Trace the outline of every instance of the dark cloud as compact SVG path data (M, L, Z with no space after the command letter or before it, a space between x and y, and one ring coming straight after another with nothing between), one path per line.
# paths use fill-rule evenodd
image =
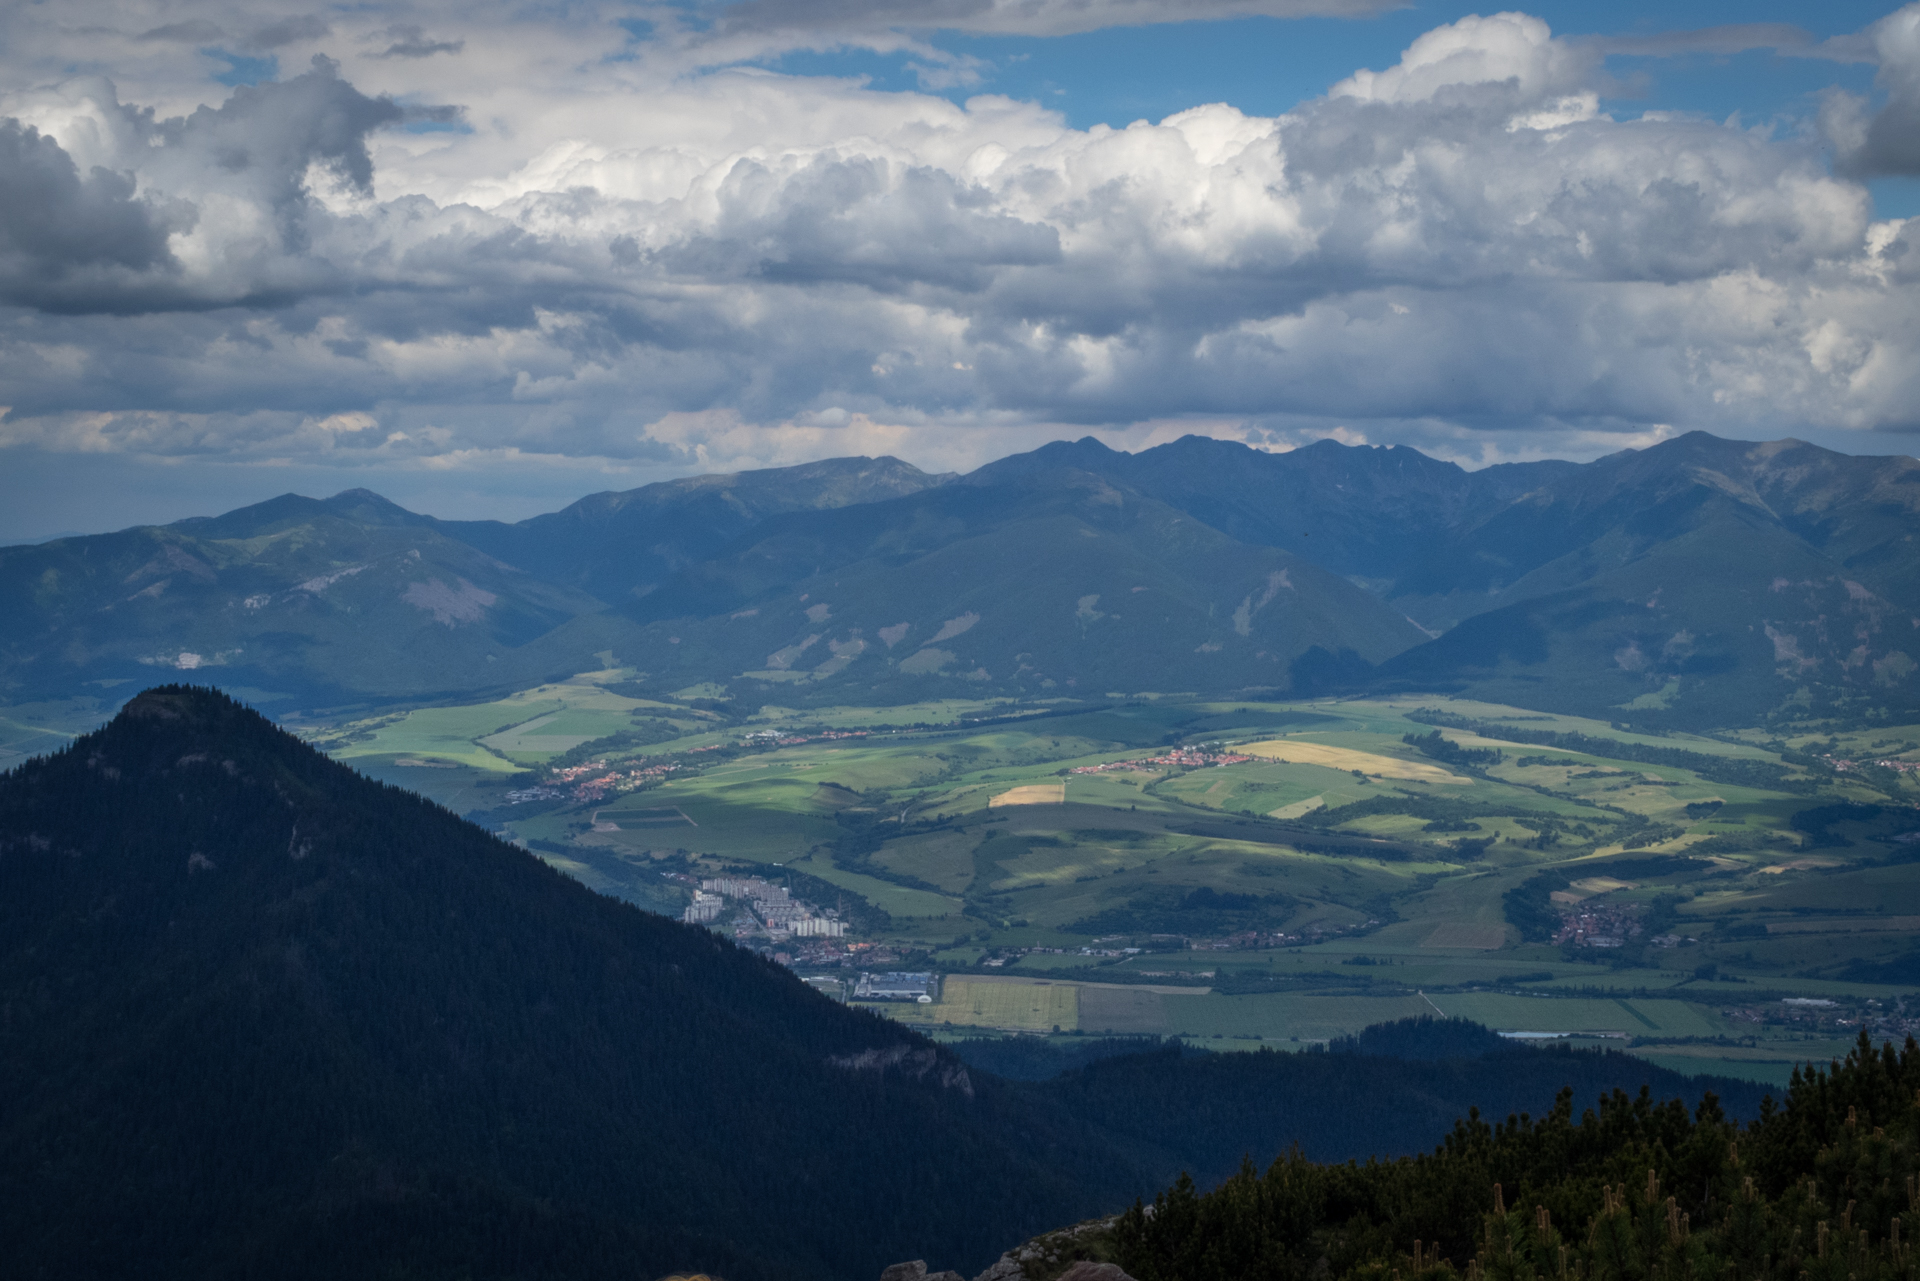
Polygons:
M391 41L387 48L374 56L381 58L403 58L416 59L429 57L438 53L457 54L465 48L465 40L447 41L430 40L419 25L389 27L376 39Z
M302 41L322 39L331 33L331 27L323 20L313 14L290 17L255 30L241 38L239 47L252 51L263 51Z
M403 119L404 109L387 97L367 97L338 76L338 63L316 54L309 71L289 81L238 87L225 103L153 126L156 138L182 163L232 175L279 207L303 195L303 178L310 164L318 161L359 190L370 191L374 169L366 143L368 133Z
M1920 99L1902 94L1890 100L1870 121L1862 145L1839 158L1837 167L1849 174L1863 178L1879 176L1920 176Z
M1920 176L1920 4L1911 4L1869 27L1866 33L1879 62L1877 82L1888 95L1880 110L1868 117L1860 100L1849 95L1830 94L1822 123L1836 147L1836 171L1863 178L1885 175Z
M235 47L250 52L263 52L301 41L321 39L331 33L330 25L313 14L288 17L230 38ZM203 46L220 45L230 40L228 30L203 18L155 27L135 37L141 42L166 42Z
M153 28L136 37L143 42L164 42L202 45L218 43L226 38L224 29L207 20L191 20Z
M85 177L56 141L10 118L0 122L0 293L10 300L58 306L74 302L74 296L127 284L127 278L174 265L167 247L168 226L147 201L136 198L133 178L96 167Z

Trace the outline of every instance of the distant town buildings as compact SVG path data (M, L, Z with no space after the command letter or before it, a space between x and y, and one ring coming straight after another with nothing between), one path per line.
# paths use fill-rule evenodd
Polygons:
M671 762L659 763L625 770L611 769L603 761L553 770L547 783L507 792L504 799L510 805L546 800L571 799L578 801L601 800L608 794L629 792L681 769L679 764Z
M1158 756L1109 762L1072 768L1070 772L1076 775L1083 775L1126 770L1161 768L1190 768L1217 767L1249 762L1257 758L1247 755L1194 748L1177 748Z
M812 905L793 897L789 888L773 885L761 877L721 877L704 879L682 918L689 923L709 923L721 917L728 899L751 908L736 919L736 930L764 932L769 939L780 942L790 938L836 938L845 935L846 927L833 910L819 911Z
M683 913L683 921L694 924L707 924L719 918L725 908L725 896L698 890L694 892L692 901Z
M854 1000L933 1002L938 997L938 979L935 974L924 972L891 972L877 973L862 972L855 986Z
M1619 948L1642 933L1641 908L1638 904L1610 904L1603 901L1589 900L1561 909L1562 924L1553 937L1553 943L1596 948Z
M741 742L741 746L790 746L816 741L827 741L867 737L870 732L865 730L843 731L829 731L805 735L790 734L780 730L763 730L748 734Z

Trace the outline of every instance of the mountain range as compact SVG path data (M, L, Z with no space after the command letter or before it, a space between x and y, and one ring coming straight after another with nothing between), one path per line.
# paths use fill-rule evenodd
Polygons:
M958 693L1060 698L1137 691L1285 695L1367 690L1451 692L1656 726L1746 723L1774 714L1861 713L1920 705L1920 461L1843 455L1791 440L1757 444L1694 434L1583 464L1549 460L1469 471L1406 448L1349 447L1328 440L1283 454L1195 436L1133 455L1087 440L1057 443L957 476L930 475L896 459L843 459L603 493L519 524L432 520L360 490L317 501L290 495L217 517L0 550L0 691L13 702L130 685L166 670L192 670L269 707L318 707L499 690L595 668L629 666L666 691L713 681L795 702L900 701Z
M1581 1100L1643 1085L1695 1101L1710 1085L1735 1115L1760 1114L1760 1087L1677 1075L1620 1053L1532 1051L1478 1029L1410 1024L1318 1054L1183 1055L1176 1047L1108 1058L1038 1082L1003 1080L892 1022L829 1000L782 969L715 935L601 896L417 795L362 778L213 689L170 686L140 693L104 728L0 776L0 1228L10 1276L614 1278L699 1268L746 1281L872 1276L892 1260L925 1256L974 1270L1033 1233L1122 1207L1187 1170L1206 1185L1296 1143L1318 1160L1413 1152L1440 1141L1468 1106L1542 1114L1563 1086Z

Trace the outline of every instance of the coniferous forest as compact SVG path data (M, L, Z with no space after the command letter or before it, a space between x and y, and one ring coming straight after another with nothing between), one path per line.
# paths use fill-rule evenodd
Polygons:
M1261 1172L1249 1165L1206 1194L1187 1179L1124 1215L1115 1227L1114 1253L1138 1281L1301 1281L1312 1277L1502 1281L1905 1281L1916 1274L1911 1240L1920 1222L1915 1153L1920 1123L1920 1047L1874 1047L1864 1034L1845 1062L1795 1076L1783 1106L1766 1099L1757 1118L1741 1125L1709 1096L1697 1108L1616 1092L1576 1118L1572 1091L1563 1092L1546 1115L1488 1123L1475 1109L1433 1152L1399 1160L1321 1166L1292 1151Z

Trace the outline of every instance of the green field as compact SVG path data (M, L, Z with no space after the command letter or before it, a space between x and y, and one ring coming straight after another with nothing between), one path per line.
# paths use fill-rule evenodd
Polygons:
M888 1015L930 1026L1178 1035L1213 1045L1308 1045L1387 1019L1442 1011L1507 1031L1590 1033L1668 1064L1772 1079L1866 1026L1895 1031L1920 1010L1913 962L1920 861L1920 789L1909 775L1815 775L1779 765L1778 740L1736 727L1714 736L1632 734L1595 721L1438 697L1297 703L1117 696L1098 706L965 701L800 710L769 703L730 710L717 685L645 701L613 692L621 673L596 673L468 706L422 707L307 731L342 760L485 820L594 887L669 912L685 901L687 877L757 873L853 911L864 926L842 941L791 945L749 930L743 944L790 951L808 973L925 965L949 971L949 999L934 1007L880 1006ZM1495 728L1442 731L1457 749L1502 752L1467 769L1402 742L1432 731L1425 707ZM1540 931L1579 912L1635 930L1616 947L1553 943ZM1179 743L1220 751L1258 743L1261 760L1197 767L1151 760ZM1801 735L1794 748L1885 753L1920 736L1893 729L1852 740ZM1499 739L1504 724L1607 740L1580 752ZM1681 750L1683 765L1628 759L1635 750ZM22 744L53 732L16 715ZM611 772L605 790L574 796L580 780ZM993 803L1062 794L1064 803ZM1513 902L1531 893L1534 925Z

